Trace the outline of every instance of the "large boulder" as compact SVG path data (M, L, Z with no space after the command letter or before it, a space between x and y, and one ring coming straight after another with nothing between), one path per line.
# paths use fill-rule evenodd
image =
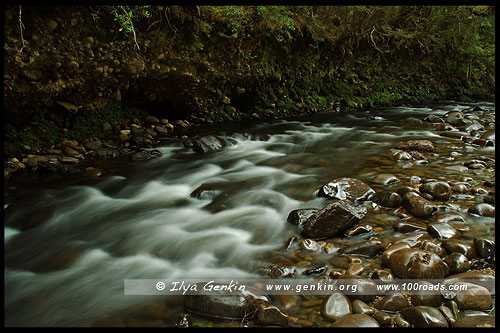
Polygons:
M354 204L352 201L346 199L328 205L315 213L299 226L300 233L306 238L319 239L329 238L336 236L357 223L367 214L367 209L363 206Z

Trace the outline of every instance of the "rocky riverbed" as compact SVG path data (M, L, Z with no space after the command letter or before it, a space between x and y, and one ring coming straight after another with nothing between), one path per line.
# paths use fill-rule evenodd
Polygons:
M214 128L169 135L174 128L187 128L185 121L174 124L151 116L110 131L107 139L90 138L81 142L66 141L37 155L10 159L6 165L5 248L7 325L178 326L397 327L493 327L495 316L495 294L480 284L495 278L495 105L491 103L465 103L446 102L425 106L370 109L358 113L274 121L224 131ZM257 290L258 298L233 296L220 300L210 296L180 296L154 301L144 298L118 306L103 297L120 292L119 283L107 291L96 286L106 271L119 281L131 277L161 278L170 276L204 278L229 276L291 280L305 279L354 283L359 293L349 296L336 291L328 295L269 295ZM424 294L412 291L375 293L376 283L393 283L404 279L439 279L453 284L469 283L468 292ZM96 313L70 298L54 296L41 299L35 294L42 289L49 291L68 278L80 280L82 273L92 277L92 283L75 294L87 299L98 291ZM8 287L37 281L29 273L41 279L28 293ZM55 309L52 320L40 316L48 307ZM71 303L81 314L62 308ZM102 268L106 259L114 270ZM90 274L98 266L103 273ZM30 300L23 312L20 306ZM150 227L149 232L136 226ZM52 244L35 245L46 241Z

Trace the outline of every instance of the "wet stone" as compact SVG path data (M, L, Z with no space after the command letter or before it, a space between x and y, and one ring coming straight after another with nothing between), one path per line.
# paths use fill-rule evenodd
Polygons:
M380 192L376 194L372 197L372 201L375 202L384 207L395 208L401 206L402 202L402 198L398 193L394 192Z
M373 279L377 279L384 283L390 283L394 282L394 275L389 270L381 269L377 269L379 270L375 270L371 277Z
M455 317L452 310L448 307L444 305L442 305L437 308L443 315L447 321L450 326L451 326L456 322L456 318Z
M302 274L307 276L312 275L319 275L327 271L327 266L318 266L320 267L316 267L305 270Z
M401 315L415 327L419 328L436 327L448 327L448 323L440 311L435 308L427 306L415 306L406 308L401 311Z
M321 249L321 245L317 242L311 239L304 239L299 242L299 246L303 249L310 252L315 252Z
M192 147L195 152L205 153L219 151L232 144L230 141L225 139L218 136L211 135L207 135L194 140Z
M386 185L393 184L399 182L399 179L394 176L395 175L389 174L378 174L380 175L375 176L372 181L377 184Z
M424 217L432 215L438 208L431 202L423 198L415 192L407 192L403 197L403 207L412 215L418 217Z
M464 184L457 184L452 186L452 192L457 193L466 193L468 190L466 185Z
M442 304L443 300L437 286L427 281L417 281L415 286L411 292L411 301L413 305L418 306L425 306L436 307Z
M321 314L326 318L333 321L336 321L345 315L352 314L352 307L351 302L348 297L337 291L326 297L325 298L321 306Z
M357 223L367 214L367 209L363 206L354 204L354 203L348 200L342 200L328 205L311 216L301 225L299 229L302 235L307 238L318 239L333 237L351 227Z
M292 210L289 214L287 218L287 222L296 225L301 226L303 222L304 222L311 216L315 213L319 211L319 209L310 208L312 209L306 208L308 209L298 209Z
M357 299L352 302L352 307L353 313L357 314L361 314L372 315L375 313L375 309L364 302L358 299Z
M452 193L451 187L448 183L439 181L434 181L436 182L429 182L424 184L420 187L420 191L431 195L436 199L445 201L448 200Z
M191 295L185 295L183 299L184 301L184 307L187 311L201 315L210 317L230 319L240 319L245 318L250 319L252 314L257 315L258 306L271 303L268 296L258 289L247 287L236 295L224 295L223 292L218 293L214 291L204 291L203 287L206 283L200 283L197 288L198 293Z
M398 315L397 315L394 320L395 323L398 327L403 328L410 328L411 326L411 324L405 319L402 316Z
M478 310L483 311L492 309L493 304L492 297L489 291L485 287L474 284L467 282L463 282L455 282L454 285L460 285L467 286L466 290L456 291L456 295L455 300L460 310Z
M479 203L470 207L467 211L468 213L486 217L495 217L495 207L490 204L484 203Z
M410 151L429 152L433 152L434 148L432 142L428 140L410 140L408 141L400 144L399 149Z
M348 268L346 272L346 274L358 276L364 271L364 266L358 263L352 263Z
M283 267L275 265L271 267L269 274L270 277L275 279L282 278L291 278L296 276L296 269L293 267Z
M377 295L377 286L375 282L369 279L347 274L343 274L337 278L337 290L344 290L347 296L352 300L358 299L367 302L373 301ZM352 292L355 290L357 292Z
M475 238L474 241L474 246L478 253L480 257L485 258L487 262L494 264L495 262L495 242L491 240L483 238Z
M329 327L378 327L380 326L376 320L369 316L365 314L352 314L342 317L333 324Z
M339 250L339 253L344 254L355 254L364 256L368 257L372 257L382 252L384 248L381 242L377 240L371 240L369 241L364 241L351 245L349 245Z
M441 243L446 250L450 254L455 252L458 253L465 255L468 259L472 259L477 257L477 253L476 249L472 245L460 240L454 239L447 239L449 240L445 240Z
M351 201L362 201L369 200L375 192L373 189L359 179L345 177L336 179L321 187L318 192L318 197L324 197L332 199L338 199L342 200L347 199Z
M409 233L409 232L426 230L428 228L427 227L424 223L418 222L401 221L393 224L393 229L398 232L403 233Z
M434 221L442 223L447 223L451 221L465 222L463 216L458 213L449 211L446 211L442 212L438 212L433 215L432 218Z
M403 242L400 243L391 245L382 253L381 258L382 262L384 266L389 267L390 265L390 258L394 252L404 249L409 248L410 248L410 244Z
M375 304L376 309L385 311L396 312L401 310L411 305L410 304L405 296L400 292L392 292L384 297L384 298Z
M447 254L446 250L442 247L442 243L435 239L433 240L427 240L423 241L419 248L436 254L442 258L444 258Z
M461 233L446 223L443 223L440 222L436 223L432 223L427 225L427 230L429 234L436 238L441 239L459 238L461 235Z
M449 274L449 269L447 266L437 254L428 251L417 249L404 249L394 252L390 257L390 266L393 273L400 278L405 279L438 279L443 278Z
M466 272L470 267L470 263L468 259L465 255L455 252L454 252L445 257L444 260L450 269L450 273L453 274Z
M475 316L471 316L463 317L455 321L455 323L451 326L454 327L464 327L469 328L473 327L484 328L490 328L495 327L495 316L489 315L483 316L485 315L477 315Z
M345 231L344 235L347 237L371 232L373 229L372 225L364 224L362 225L357 225Z
M392 317L388 314L382 311L377 311L373 316L373 317L382 327L386 327L390 325L392 322Z

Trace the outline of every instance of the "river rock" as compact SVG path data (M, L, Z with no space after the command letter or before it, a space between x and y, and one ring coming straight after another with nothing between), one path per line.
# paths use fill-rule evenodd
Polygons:
M230 295L226 295L221 291L206 291L203 287L206 283L199 283L197 286L198 293L191 295L184 295L184 307L187 311L204 316L236 320L240 320L244 318L248 319L256 316L260 305L265 304L270 304L270 300L267 295L258 289L246 286L245 291L240 291L235 294Z
M340 292L336 291L325 298L321 306L321 314L328 319L333 320L331 321L336 321L345 315L352 314L352 306L351 302L348 297L347 297Z
M432 114L430 114L424 118L424 121L429 122L434 124L435 123L443 123L444 121L444 119L436 115Z
M432 252L443 258L445 257L447 253L442 244L439 240L434 239L432 240L424 240L420 246L419 248L427 251Z
M408 141L399 145L399 149L410 151L429 152L433 152L434 148L432 142L428 140L410 140Z
M464 120L462 113L458 111L450 111L444 116L446 116L445 121L450 124L457 127L465 125L466 123Z
M360 225L356 225L352 227L345 231L344 235L348 237L351 236L353 236L365 233L370 233L373 229L373 227L371 225L367 224L364 224Z
M489 291L485 287L474 284L467 282L457 282L453 284L457 286L461 285L466 286L466 290L462 290L456 291L456 295L455 300L460 310L477 310L481 311L490 310L493 305L492 297Z
M402 203L402 198L398 193L394 192L378 192L370 199L374 202L375 202L384 207L395 208L400 207Z
M495 208L493 205L485 203L479 203L470 207L467 211L468 213L477 215L485 217L495 217Z
M432 217L433 220L437 222L446 223L451 222L449 221L465 222L465 220L462 215L456 212L448 211L444 211L442 212L436 212Z
M42 155L38 155L32 157L27 160L26 165L31 168L33 168L37 167L39 162L46 162L48 161L48 157Z
M311 216L315 213L319 211L319 209L311 208L306 208L304 209L298 209L292 210L289 214L286 221L292 224L300 226L299 227Z
M437 307L441 305L443 301L441 294L438 288L441 287L431 283L427 281L417 281L415 286L412 288L411 295L411 300L413 305L418 306L424 306Z
M386 185L387 185L399 182L399 179L394 176L395 175L389 174L378 174L378 175L374 177L372 181L377 184Z
M351 227L357 223L367 214L367 209L363 206L354 204L352 201L346 199L328 205L322 209L310 216L303 224L298 227L303 237L317 239L333 237Z
M460 253L455 252L450 254L444 258L445 263L448 265L451 274L462 273L467 271L470 267L470 262L466 256Z
M217 151L221 150L227 146L232 144L227 140L218 136L211 135L207 135L196 139L194 139L193 146L193 150L197 152L205 153Z
M390 259L391 255L397 251L404 249L410 248L410 244L402 242L401 243L390 245L392 246L387 247L385 251L382 253L381 258L383 265L387 267L390 267Z
M370 279L352 275L346 274L341 274L337 279L337 290L341 291L345 294L352 300L358 299L366 302L370 302L374 300L378 293L377 290L377 285L374 281Z
M98 140L91 140L93 141L88 141L83 144L84 148L88 150L96 150L101 148L102 147L102 143Z
M429 240L433 239L426 233L414 233L416 234L412 234L405 236L393 239L390 244L391 245L401 243L405 243L409 245L411 247L419 247L425 240Z
M374 315L375 311L374 307L368 305L364 302L358 299L354 300L353 299L352 306L353 313L358 314Z
M397 291L396 292L392 292L384 297L384 298L375 304L375 308L379 310L394 312L399 311L411 305L410 304L405 296L401 292Z
M365 314L350 314L341 318L334 323L329 326L331 327L380 327L377 321L371 317Z
M494 241L483 238L474 238L474 245L476 250L480 257L485 258L487 262L494 264L495 264L495 243Z
M447 239L442 242L442 244L446 251L451 254L455 252L458 253L465 255L468 259L472 259L478 257L475 247L463 241L455 239Z
M459 238L461 235L461 233L446 223L443 223L440 222L436 223L431 223L427 225L427 230L429 234L436 238L441 239Z
M401 315L407 320L415 327L419 328L438 327L448 327L448 323L440 311L435 308L427 306L415 306L406 308L401 311Z
M398 232L403 233L409 233L409 232L426 230L427 226L423 223L419 222L404 221L400 221L393 224L393 229Z
M439 279L443 278L449 274L449 269L448 267L439 256L431 252L419 249L403 249L393 253L390 257L390 267L393 273L400 278L405 279Z
M440 181L437 181L433 182L429 182L424 184L420 187L420 191L430 194L435 198L439 200L445 201L448 200L452 193L451 187L448 183Z
M402 150L396 149L391 149L391 151L390 152L393 159L398 161L411 160L414 158L407 152Z
M453 328L457 327L473 328L471 327L478 328L490 328L495 327L495 316L489 315L476 315L474 316L469 316L463 317L455 321L455 322L452 326Z
M416 217L424 217L432 215L438 208L431 202L425 199L415 192L407 192L403 197L403 207L412 215Z
M345 254L355 254L368 257L373 257L377 255L383 251L384 247L381 242L382 241L376 240L372 240L368 241L364 241L341 248L338 253Z
M362 201L369 200L375 192L373 189L359 179L353 178L344 177L336 179L321 187L318 192L318 197L324 197L332 199L338 199L342 200L347 199L351 201Z

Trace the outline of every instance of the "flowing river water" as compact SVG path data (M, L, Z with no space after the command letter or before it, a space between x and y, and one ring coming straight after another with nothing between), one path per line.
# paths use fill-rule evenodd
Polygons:
M443 117L448 111L460 111L479 106L494 114L495 105L491 102L461 103L450 101L423 106L376 108L348 113L328 114L223 127L210 127L202 130L232 139L234 144L220 151L202 154L185 147L181 138L164 139L157 148L163 155L147 162L102 161L104 173L102 177L85 177L49 178L43 174L10 180L4 187L5 295L5 326L69 326L116 325L172 326L176 316L183 312L182 296L124 296L124 279L248 278L262 276L260 269L271 264L296 267L298 273L309 268L324 265L330 270L347 267L345 256L318 251L306 251L298 246L285 250L284 243L293 235L301 236L296 226L286 222L289 211L299 208L321 208L331 201L316 196L318 188L334 178L352 177L362 180L377 192L415 184L409 178L413 176L456 183L465 182L469 189L495 179L495 148L468 144L456 138L446 136L432 124L422 120L431 114ZM494 240L495 218L468 214L466 209L487 195L484 191L455 193L442 207L462 215L464 223L461 239L470 243L474 237L483 236ZM389 150L410 139L428 139L434 144L435 153L425 153L428 163L403 168L406 161L395 161ZM361 221L374 227L374 233L386 244L393 239L404 235L393 230L392 225L400 219L392 209L374 208L373 202L367 201L368 215ZM330 322L318 314L319 299L307 295L293 314L323 327ZM490 168L464 169L464 163L481 157L486 159ZM367 234L336 238L335 247L366 239ZM374 182L375 176L392 173L400 182L385 185ZM211 325L210 320L192 315L197 325ZM360 258L364 265L381 265L372 258ZM19 225L29 220L36 225L23 231Z

